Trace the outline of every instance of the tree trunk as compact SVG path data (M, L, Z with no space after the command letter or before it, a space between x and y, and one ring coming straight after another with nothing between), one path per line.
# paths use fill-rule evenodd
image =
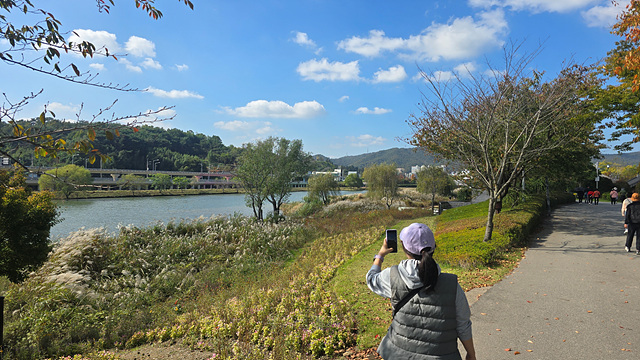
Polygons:
M546 193L547 212L548 217L549 216L551 216L551 205L550 196L549 181L548 176L545 177Z
M492 236L493 226L494 226L493 221L495 209L495 202L496 204L495 198L491 195L489 202L489 206L486 226L485 233L483 241L486 242L490 241Z

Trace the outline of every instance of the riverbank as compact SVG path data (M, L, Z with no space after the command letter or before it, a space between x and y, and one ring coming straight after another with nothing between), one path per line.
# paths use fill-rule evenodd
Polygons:
M106 190L84 191L73 192L68 199L61 194L55 193L54 199L59 200L94 199L111 198L131 198L148 197L171 196L184 196L201 195L224 194L244 194L243 188L222 188L220 189L179 189L157 190ZM340 191L357 191L363 189L355 188L342 187ZM306 192L308 188L293 188L291 192Z

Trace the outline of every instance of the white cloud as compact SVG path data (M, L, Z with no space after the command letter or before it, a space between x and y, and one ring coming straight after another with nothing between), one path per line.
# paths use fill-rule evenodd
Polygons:
M455 74L453 72L449 71L436 71L431 75L429 77L430 80L436 82L445 82L455 78Z
M263 135L277 133L279 130L273 127L271 122L265 121L257 121L251 122L236 120L232 121L219 121L214 123L214 127L221 130L241 133L240 139L261 139Z
M322 52L322 48L318 47L316 43L312 40L310 39L306 33L300 32L294 32L295 36L291 41L295 42L296 43L301 46L314 50L315 53L318 54Z
M159 97L177 99L186 98L190 98L203 99L204 96L198 94L187 90L172 90L168 91L159 89L152 87L148 87L144 90L153 94L154 96Z
M63 120L74 121L78 118L79 113L81 109L81 105L71 104L72 103L67 104L63 104L58 102L52 102L46 105L47 110L51 111L55 114L55 118L59 120Z
M622 1L616 6L608 2L606 6L596 6L588 10L581 12L582 17L584 18L586 22L589 27L596 27L611 28L611 26L617 22L617 17L625 8L629 1Z
M226 112L233 115L246 118L296 118L300 119L316 117L325 113L325 107L316 101L305 101L296 103L292 106L282 101L255 100L250 102L245 107L239 107L234 109L226 108Z
M158 70L162 69L162 67L160 63L156 61L151 58L146 58L141 64L144 68L149 69L154 69Z
M302 46L308 46L306 47L316 48L316 44L313 40L309 39L308 35L306 33L300 32L295 32L295 37L291 40L294 42Z
M508 7L515 11L527 10L535 13L544 12L567 12L572 11L586 7L596 3L603 2L600 0L469 0L469 6L488 8L493 6Z
M152 110L147 110L145 113L149 116L141 117L136 118L139 121L146 121L144 122L153 121L149 125L165 129L169 129L173 128L172 124L173 124L172 120L177 114L174 109L165 109L151 115Z
M184 64L181 65L177 64L175 66L177 70L181 72L181 71L185 71L189 69L188 65Z
M135 36L131 36L125 45L125 49L128 54L138 57L155 57L155 44L151 41L147 39Z
M500 38L507 33L508 26L502 9L479 13L477 20L471 17L457 18L446 24L433 24L424 30L418 35L413 35L406 39L386 37L385 33L380 30L371 30L368 38L353 37L338 44L339 49L369 57L379 56L384 52L395 52L401 57L408 60L426 60L431 61L459 59L474 57L484 52L489 48L500 47L505 42Z
M348 100L349 100L349 96L345 95L341 97L340 97L338 101L340 102L344 102Z
M355 81L360 80L359 73L360 71L358 61L348 62L350 63L332 62L330 63L325 57L321 60L314 59L306 62L300 63L296 71L302 76L303 80L312 80L317 82L325 80L332 81Z
M366 108L368 107L359 107L355 112L359 114L363 114L380 115L392 112L392 110L388 109L380 108L376 107L375 106L373 110Z
M351 146L360 147L364 147L377 145L381 145L385 143L386 139L382 137L376 137L372 135L366 134L356 136L347 136L346 138L351 142Z
M373 81L374 83L389 82L400 82L406 79L408 75L407 74L403 66L399 65L388 68L388 70L380 70L375 73Z
M125 58L121 58L117 60L122 63L123 63L127 70L135 72L140 73L142 72L142 68L139 66L133 65L130 60Z
M468 63L463 63L458 65L454 67L454 71L460 75L462 76L466 76L476 71L477 67L475 63L473 62L466 62Z
M219 121L214 123L214 127L218 128L219 129L230 131L243 131L250 130L252 126L251 125L250 123L245 121L236 120L234 121L225 122L223 121Z
M106 31L97 31L86 29L77 29L73 30L72 34L67 40L68 42L72 42L76 44L82 43L83 41L87 41L93 44L98 52L102 48L109 50L110 55L119 52L121 48L117 41L115 34L110 33Z
M386 37L384 31L380 30L370 30L368 38L362 38L355 36L349 39L340 41L338 44L338 49L343 49L348 52L353 52L368 57L374 57L378 56L385 51L395 51L404 47L405 40L401 38L390 38Z
M98 71L102 71L106 70L106 68L104 64L98 63L93 63L88 66Z

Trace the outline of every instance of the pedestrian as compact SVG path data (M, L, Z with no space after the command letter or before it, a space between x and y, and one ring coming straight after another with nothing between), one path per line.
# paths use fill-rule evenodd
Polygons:
M390 299L393 306L393 317L387 333L376 350L383 359L413 359L417 360L462 359L458 349L457 338L461 341L466 353L466 360L476 360L475 349L473 343L469 306L464 292L458 283L456 275L440 272L440 268L432 257L436 247L434 235L426 224L413 223L401 230L399 238L407 258L397 265L381 270L384 257L393 251L387 245L386 238L366 276L367 285L374 293Z
M601 194L598 189L595 189L593 192L592 197L593 195L593 202L595 205L599 204L599 199L601 195Z
M628 230L625 246L625 250L628 252L631 252L631 247L633 240L634 234L636 237L636 255L640 255L640 242L639 244L640 236L640 194L636 193L633 193L631 198L632 202L628 205L626 209L625 220L625 224L627 224Z
M580 187L576 189L576 192L579 204L580 203L582 203L584 196L584 192L585 194L584 188Z
M593 190L591 190L589 189L587 193L587 199L589 204L592 204L593 202Z
M625 217L626 215L626 210L629 204L633 203L632 202L631 198L625 198L622 203L621 212L622 216ZM624 234L627 234L628 232L628 226L625 222L624 227Z
M610 194L611 204L615 205L617 203L618 195L617 189L615 186L610 192Z

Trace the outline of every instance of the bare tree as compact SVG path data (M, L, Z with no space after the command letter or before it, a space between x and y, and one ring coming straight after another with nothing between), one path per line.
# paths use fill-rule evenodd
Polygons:
M495 206L505 195L516 178L551 150L579 137L585 137L593 127L593 118L583 115L584 90L593 83L591 75L585 67L565 64L556 78L547 81L543 72L531 70L530 66L538 51L519 55L520 45L512 45L504 49L504 69L497 69L489 66L489 71L483 74L471 73L457 74L452 80L441 82L433 74L421 73L427 84L428 93L423 95L420 115L411 117L408 121L413 133L408 142L440 157L463 164L484 187L490 196L484 241L489 241L492 235Z

